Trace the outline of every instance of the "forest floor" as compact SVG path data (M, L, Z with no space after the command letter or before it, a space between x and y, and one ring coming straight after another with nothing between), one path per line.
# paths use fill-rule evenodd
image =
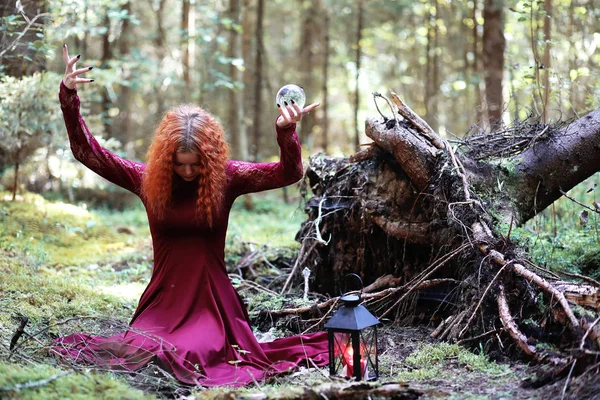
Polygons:
M0 201L0 398L13 399L169 398L198 399L220 398L273 399L311 398L327 392L327 398L343 396L330 394L333 386L347 394L354 385L350 382L327 377L327 368L300 368L297 372L241 389L216 388L200 391L186 388L150 367L138 374L126 375L83 368L74 369L57 364L48 351L53 338L75 332L98 334L116 333L125 327L151 274L152 255L145 215L141 207L123 212L88 210L84 207L44 199L36 195L27 195L15 202ZM397 393L394 398L505 399L561 398L565 378L537 389L530 387L544 372L540 367L505 357L505 353L484 354L484 346L469 348L437 341L429 336L434 327L425 323L405 324L397 321L383 326L380 332L380 378L377 385L382 388L396 382L406 389L405 394ZM274 198L257 197L250 212L237 203L232 212L227 245L227 262L234 284L249 303L250 312L258 304L276 309L304 304L299 293L266 299L246 285L243 277L254 264L254 272L271 276L262 280L276 287L285 279L299 247L293 239L304 216L296 205L287 205ZM600 398L600 383L595 375L570 380L565 398ZM277 337L294 334L283 323L271 328L262 321L256 321L262 331ZM12 338L24 317L29 318L24 333L10 350ZM324 299L314 294L312 301Z

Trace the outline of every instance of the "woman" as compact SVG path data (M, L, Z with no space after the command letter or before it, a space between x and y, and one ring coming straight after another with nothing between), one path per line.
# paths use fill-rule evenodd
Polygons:
M80 56L69 58L66 44L62 50L67 69L60 88L59 96L73 154L83 164L110 181L140 196L147 210L154 251L154 268L150 283L142 295L127 332L108 338L77 334L57 339L54 351L70 361L104 365L116 369L133 370L153 361L170 371L182 382L204 386L227 385L244 385L293 368L309 357L317 366L327 363L327 342L325 333L284 338L270 343L258 343L251 330L247 313L227 274L224 261L224 246L229 212L235 198L240 195L289 185L302 177L301 151L294 125L319 104L313 104L303 109L294 104L281 106L276 124L277 140L281 150L280 162L258 164L227 160L227 148L222 127L213 116L198 107L184 106L169 111L157 128L146 165L122 159L102 148L89 131L80 113L76 85L94 81L80 76L93 68L75 69Z

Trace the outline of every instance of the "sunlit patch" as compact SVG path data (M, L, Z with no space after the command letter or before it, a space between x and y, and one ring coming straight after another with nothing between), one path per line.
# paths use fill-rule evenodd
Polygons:
M139 299L145 288L147 284L143 283L133 282L129 283L107 286L99 286L98 289L103 293L111 295L120 297L127 300L135 300Z

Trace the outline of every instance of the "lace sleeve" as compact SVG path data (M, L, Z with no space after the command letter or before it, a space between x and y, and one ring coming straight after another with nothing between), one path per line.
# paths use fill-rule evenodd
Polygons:
M303 170L301 154L301 149L294 123L288 127L284 128L277 127L277 141L280 148L280 162L256 163L237 161L230 161L228 165L228 175L230 178L230 188L236 197L243 194L262 191L286 186L296 182L302 178L303 174Z
M145 165L124 159L101 147L89 130L80 112L80 100L75 89L69 89L61 81L59 97L72 152L75 158L87 167L109 181L139 195L142 174Z

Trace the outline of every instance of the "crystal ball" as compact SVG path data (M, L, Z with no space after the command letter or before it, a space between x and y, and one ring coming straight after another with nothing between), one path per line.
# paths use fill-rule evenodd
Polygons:
M284 107L286 101L289 106L292 100L302 109L304 107L306 99L305 94L302 88L294 84L287 84L280 89L277 93L276 98L276 103Z

